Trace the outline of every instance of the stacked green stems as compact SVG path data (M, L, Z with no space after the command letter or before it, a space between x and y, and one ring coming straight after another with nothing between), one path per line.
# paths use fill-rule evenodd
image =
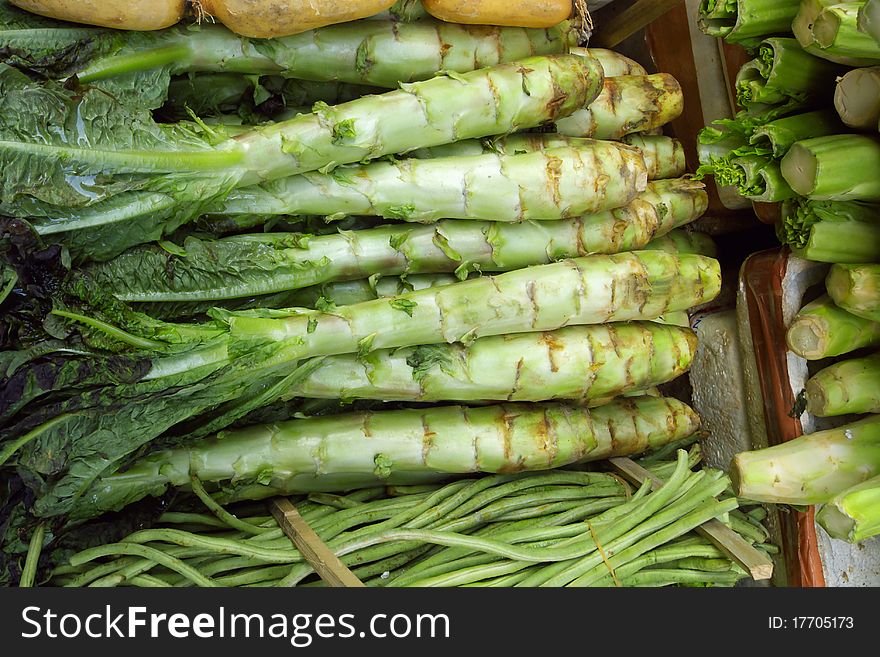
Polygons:
M619 139L628 134L656 129L677 118L683 111L684 99L682 90L678 82L670 74L659 73L649 75L606 77L602 91L596 99L587 106L556 122L556 131L561 134L577 137L590 137L598 139Z
M702 31L711 36L722 38L729 43L739 44L747 48L753 47L767 36L787 33L800 5L799 0L701 0L699 8L699 25Z
M875 477L840 493L819 509L815 519L831 537L854 543L859 542L880 534L880 477Z
M811 32L814 42L825 56L841 57L862 60L873 60L880 64L880 44L870 35L858 29L858 15L865 2L840 3L823 8L813 22Z
M866 357L841 361L823 369L808 380L805 387L808 411L819 416L834 416L855 413L880 413L880 354L874 354Z
M828 357L841 355L865 347L880 346L880 322L875 322L853 314L836 306L827 294L801 308L788 328L786 337L789 348L796 354L808 360L817 360Z
M738 497L761 502L791 504L819 504L827 502L839 493L880 473L880 416L870 416L865 419L840 427L811 434L765 449L738 453L734 458L730 474Z
M735 83L738 103L743 107L789 103L793 102L802 105L821 100L829 87L834 84L836 76L844 72L841 66L813 56L803 50L795 38L773 37L763 41L758 48L757 57L743 65L737 74Z
M707 197L702 186L683 179L653 182L648 189L623 207L560 221L530 221L518 223L459 220L446 220L423 226L391 225L315 237L292 233L249 234L212 240L189 237L173 253L157 244L130 250L108 262L93 265L85 271L95 284L123 301L143 303L198 302L256 297L330 282L391 275L454 272L465 277L471 271L507 271L573 257L638 249L674 228L692 222L704 212Z
M20 464L34 458L44 437L62 432L65 442L117 422L119 413L127 417L127 433L102 454L82 454L74 445L67 456L92 473L84 479L64 468L35 504L38 514L60 515L80 507L87 517L91 513L88 494L71 499L67 486L90 486L93 477L117 465L171 425L209 410L216 414L189 435L205 435L224 427L253 409L270 404L312 365L297 366L303 359L347 353L368 354L376 349L468 341L486 336L554 330L563 326L649 319L689 308L717 296L720 284L719 262L702 256L651 251L638 251L606 256L592 256L477 278L463 282L335 309L332 313L298 309L262 314L229 314L222 319L227 331L207 343L174 349L169 355L157 355L136 389L147 388L139 404L138 418L130 418L126 408L105 410L100 404L58 416L12 439L0 454L1 461L15 456ZM161 404L163 423L157 423L151 414L148 425L142 413L145 404ZM171 407L159 392L172 382L179 387ZM219 371L208 388L198 382ZM127 389L114 386L115 394L125 393Z
M838 79L834 97L834 106L843 123L858 130L872 131L876 130L880 119L880 66L853 69Z
M853 134L839 134L812 138L795 143L781 161L782 174L792 189L800 195L819 200L858 200L875 201L880 200L880 142L871 136ZM859 162L859 167L850 166L854 162Z
M836 305L849 312L865 319L875 322L880 322L880 264L834 264L831 268L826 278L826 288L829 295ZM872 261L880 260L880 252L873 257Z
M867 0L859 10L858 21L858 29L863 32L869 35L880 45L880 2L877 0Z

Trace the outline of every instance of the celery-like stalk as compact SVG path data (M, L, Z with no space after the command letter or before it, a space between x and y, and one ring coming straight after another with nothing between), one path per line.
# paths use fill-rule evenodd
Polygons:
M862 60L873 60L880 63L880 43L876 42L872 36L860 31L857 26L858 12L865 2L848 2L825 7L814 20L811 30L814 42L820 48L820 56L844 57Z
M821 508L816 516L816 520L832 537L854 543L880 534L880 477L875 477L840 493Z
M777 235L782 243L789 245L797 255L810 260L835 263L850 263L871 262L880 258L880 206L856 201L813 201L800 197L785 202L782 207L782 216L776 227Z
M822 370L809 379L805 387L808 411L818 416L835 416L848 414L880 412L880 353L866 357L838 362Z
M825 295L803 307L789 327L786 335L788 347L796 354L808 360L815 360L847 353L863 347L880 346L880 323L854 315L836 306L829 296Z
M770 149L775 158L782 158L795 143L806 139L840 133L845 130L835 113L830 110L818 110L785 117L771 121L756 128L748 141L759 149Z
M737 74L736 81L737 100L740 105L747 108L753 105L782 103L792 99L801 105L814 101L821 101L827 94L837 75L844 73L842 67L831 62L813 56L804 51L796 39L783 37L765 39L758 48L757 57L744 65Z
M880 322L880 264L835 264L831 268L826 279L826 287L829 295L838 306L851 313L872 321ZM880 252L875 256L880 260Z
M838 80L834 98L834 106L842 121L848 126L861 130L875 130L880 120L880 66L854 69Z
M880 415L871 417L845 426L808 435L764 449L739 453L734 457L730 473L736 493L739 497L762 502L805 505L827 502L839 493L880 473Z
M812 138L798 142L791 147L781 162L782 175L794 191L803 196L821 200L880 200L880 140L863 135L841 134Z
M858 29L863 32L870 35L878 43L880 43L880 0L867 0L861 8L859 12L858 21Z
M699 26L704 33L722 38L729 43L738 44L748 48L753 47L764 37L788 32L792 21L796 14L800 4L799 0L702 0L699 7Z
M836 0L802 0L797 14L791 24L791 29L803 49L812 55L847 66L870 66L877 63L874 57L867 58L846 56L820 47L815 41L814 35L812 30L817 19L824 10L839 4Z

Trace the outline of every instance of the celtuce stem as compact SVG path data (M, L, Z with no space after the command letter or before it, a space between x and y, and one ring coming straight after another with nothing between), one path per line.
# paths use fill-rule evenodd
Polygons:
M854 413L880 413L880 353L867 357L839 362L823 369L808 380L805 389L808 411L819 416L833 416Z
M836 306L829 296L825 295L803 307L787 330L787 344L794 353L809 360L817 360L828 357L841 355L863 347L880 346L880 323L856 316Z
M731 473L736 493L740 497L760 502L794 504L818 504L827 502L839 493L880 473L880 415L871 417L839 428L816 432L766 449L738 453L734 458Z

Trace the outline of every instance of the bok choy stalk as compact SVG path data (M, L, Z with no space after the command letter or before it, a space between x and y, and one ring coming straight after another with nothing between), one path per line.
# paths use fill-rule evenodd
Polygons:
M837 52L835 48L822 48L816 41L816 36L813 31L815 25L820 16L826 10L839 5L846 6L855 3L840 3L835 0L802 0L797 14L791 24L791 30L803 49L811 55L851 67L870 66L877 63L875 56L867 57L853 57ZM861 47L864 43L861 34L851 35L847 28L842 36L846 39L840 46L847 46L846 40L852 37L857 46ZM834 12L828 12L822 21L829 21ZM831 29L830 34L833 38L835 30Z
M246 214L275 215L375 215L412 222L428 222L443 218L512 221L562 219L619 207L628 204L647 185L647 171L641 151L608 141L585 141L576 145L514 154L484 153L476 155L430 159L408 158L393 162L383 161L348 167L339 167L328 173L310 172L232 191L223 202L209 212L223 215Z
M823 57L848 58L864 61L872 60L880 64L880 44L871 36L859 30L857 25L858 11L866 4L862 1L836 4L823 8L814 21L811 30L814 44L820 49L816 53Z
M880 66L853 69L838 80L834 97L834 105L842 121L848 126L861 130L876 130L880 120Z
M800 106L824 102L837 76L843 74L844 68L829 61L814 57L803 50L797 40L792 38L776 37L763 40L758 49L758 56L741 67L736 77L737 104L745 108L764 104L795 103Z
M747 48L753 48L765 37L789 32L791 23L797 13L800 4L800 0L712 0L701 0L699 8L699 25L703 32L711 36L722 38L728 43L741 45Z
M804 505L825 503L841 492L880 473L880 416L871 416L866 419L841 427L811 434L761 450L743 452L734 456L730 474L738 497L761 502Z
M816 520L831 537L854 543L859 542L880 534L880 477L873 478L845 490L826 503L816 514Z
M836 305L851 313L875 322L880 321L880 264L835 264L831 268L826 278L826 287L829 295ZM880 260L880 252L876 258Z
M178 249L162 245L146 245L131 249L112 260L89 267L84 272L100 288L128 302L188 302L231 299L276 293L332 281L414 273L454 272L463 279L470 271L507 271L567 258L639 249L671 229L692 222L704 212L707 200L703 188L685 180L662 181L624 207L568 220L512 223L446 220L424 226L390 225L315 237L292 233L271 233L233 236L215 240L188 237Z
M399 84L429 79L438 71L465 72L533 56L565 53L577 38L568 22L548 29L459 25L429 19L413 23L367 20L332 25L280 38L261 40L244 38L218 25L178 26L155 32L121 32L39 20L43 26L39 39L33 39L34 31L20 24L11 26L0 14L0 51L4 62L61 80L74 76L82 83L104 89L117 97L152 108L159 107L165 99L171 76L194 72L225 72L254 75L277 74L306 80L347 82L395 89Z
M590 105L573 113L569 116L556 122L556 129L560 134L579 137L592 137L598 139L618 139L628 134L659 128L678 117L683 110L684 103L683 92L678 82L670 74L660 73L641 76L606 77L602 92Z
M0 213L31 218L38 233L61 240L80 258L106 259L130 246L160 238L223 198L233 189L291 175L464 139L509 133L555 120L590 102L598 94L602 80L599 62L586 57L564 55L534 58L450 77L444 75L378 96L369 96L242 134L216 143L190 128L157 126L147 111L116 103L97 88L76 95L50 82L34 83L11 67L0 68ZM76 123L75 116L91 117ZM88 142L89 148L71 146Z
M858 21L858 29L863 32L871 36L878 43L880 43L880 2L877 0L867 0L859 10Z
M880 260L880 206L857 201L814 201L800 197L783 202L781 219L776 226L777 236L783 244L788 244L796 255L814 261L836 263L861 263Z
M797 355L809 360L818 360L851 352L864 347L880 346L880 323L863 318L848 312L835 305L827 294L801 308L788 328L786 337L789 348Z
M880 200L880 140L864 135L840 134L817 137L800 141L793 145L780 162L782 174L792 189L800 195L819 200L862 200L871 201Z
M880 354L875 354L867 357L842 361L825 368L810 378L806 383L805 390L808 411L819 416L834 416L855 413L880 413Z
M29 412L5 434L0 453L0 463L14 460L21 472L41 473L35 482L35 515L60 516L70 513L97 476L123 466L132 455L173 427L189 440L226 427L252 410L270 404L318 364L312 358L354 352L366 358L373 350L429 344L464 342L493 335L554 330L562 326L649 319L691 307L715 297L721 287L718 261L698 255L676 255L660 251L638 251L606 256L592 256L505 273L320 312L299 309L222 314L221 335L170 347L167 353L147 354L151 364L136 383L76 390L75 384L63 383L76 396L54 389L51 375L25 391L32 401L52 391L50 404L29 406ZM0 396L11 394L16 388L7 384ZM97 441L103 446L99 453L90 447Z
M591 409L552 404L521 405L509 404L472 408L455 406L297 419L271 426L258 426L225 432L191 446L155 452L135 462L128 470L97 479L93 488L78 504L92 516L130 504L146 496L163 494L168 486L187 486L193 476L203 482L223 485L227 499L254 499L297 492L334 491L379 484L412 484L435 481L446 475L479 472L515 472L546 469L618 455L634 454L685 438L699 427L698 417L688 406L672 398L629 398Z

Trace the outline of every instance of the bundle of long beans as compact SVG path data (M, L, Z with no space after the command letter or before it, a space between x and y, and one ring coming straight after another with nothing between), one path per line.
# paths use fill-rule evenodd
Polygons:
M599 471L562 470L524 475L495 475L448 484L367 488L340 495L315 494L296 501L300 514L351 570L369 586L501 586L526 585L615 586L668 585L730 586L747 575L717 548L692 530L705 520L719 515L752 545L772 553L758 508L746 514L725 492L728 482L720 472L698 469L699 447L694 445L688 454L681 449L673 462L658 457L643 464L668 482L654 493L646 485L635 491L613 474ZM119 542L96 546L71 555L68 563L55 569L50 583L68 586L321 586L313 570L267 513L252 506L236 516L217 504L194 479L193 490L208 509L168 510L153 527L135 532Z

